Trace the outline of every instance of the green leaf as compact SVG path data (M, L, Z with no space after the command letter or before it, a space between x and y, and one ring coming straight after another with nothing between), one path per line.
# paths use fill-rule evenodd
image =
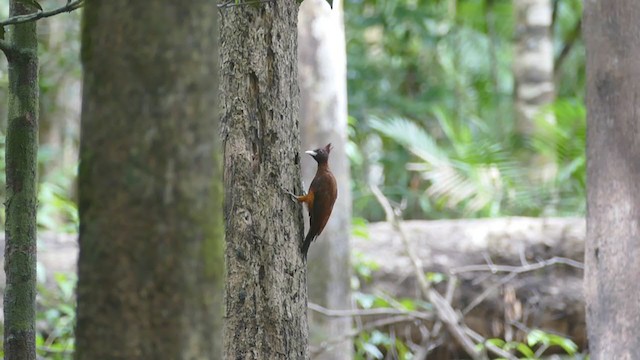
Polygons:
M516 345L516 349L527 358L535 358L535 353L532 351L530 347L523 343L519 343Z
M498 338L494 338L490 339L487 339L486 342L491 344L500 348L504 348L502 347L507 343L503 340Z
M555 344L563 348L563 349L567 354L571 355L575 354L578 350L578 346L572 340L565 338L560 338L562 339L558 339L558 340Z
M353 236L369 240L369 234L367 226L367 222L366 219L359 217L353 217L352 220L352 236Z
M377 296L376 294L375 299L373 305L374 308L381 308L388 307L392 307L392 305L389 300L381 296Z
M74 290L76 283L75 274L59 272L54 274L54 277L58 287L59 288L64 299L71 299L73 296Z
M537 330L532 330L527 336L527 342L530 347L537 345L539 343L543 342L544 339L546 334L543 331L535 329Z
M425 274L428 281L434 284L437 284L445 280L447 278L446 277L443 273L435 272L428 272Z
M408 311L414 311L417 309L417 305L415 299L408 298L404 298L404 299L399 300L399 302L403 308L407 310Z
M378 330L373 330L370 337L369 341L371 344L380 345L390 345L391 343L391 338L386 334Z
M373 305L376 298L376 296L374 295L357 292L354 295L355 298L357 303L364 309L370 309Z
M364 343L363 346L364 350L370 355L376 359L382 359L384 356L380 350L374 345L370 343Z
M530 332L527 336L527 341L530 347L534 346L538 344L543 344L547 346L551 346L554 345L562 347L565 352L570 355L574 354L578 350L578 346L571 340L567 338L553 334L549 334L541 330L535 329Z
M547 334L548 340L550 345L554 345L562 347L565 352L570 355L574 354L578 350L578 346L571 340L562 336L551 334Z

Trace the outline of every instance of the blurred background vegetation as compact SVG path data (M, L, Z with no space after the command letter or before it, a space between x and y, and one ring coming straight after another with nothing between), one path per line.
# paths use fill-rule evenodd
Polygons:
M80 43L79 39L80 21L80 12L74 12L38 21L40 73L40 137L39 160L39 204L38 221L40 229L61 232L77 232L78 219L75 198L75 185L79 139L79 119L81 99L81 66L79 56ZM0 197L5 198L4 147L5 141L7 94L7 61L3 58L0 62L0 135ZM49 0L41 4L47 9L65 5L67 0ZM8 18L8 0L0 0L0 18ZM2 229L5 218L3 206L0 215Z
M555 0L552 32L555 55L555 102L543 110L555 114L555 124L539 121L538 131L524 140L515 129L513 64L514 18L512 0L353 0L345 3L348 62L349 130L348 153L351 161L354 217L374 221L383 219L383 212L368 189L371 184L378 185L387 196L402 206L406 219L426 219L520 215L534 216L579 215L585 212L585 166L584 47L580 36L581 0ZM79 12L40 21L41 96L40 203L39 223L43 229L72 232L78 227L74 196L79 130L81 67L79 60ZM537 154L556 162L557 170L552 178L538 179L529 175L536 165L529 160ZM6 62L0 63L0 108L6 108ZM0 17L8 16L7 0L0 0ZM64 1L51 0L46 6L62 5ZM6 113L0 110L0 117L4 124ZM5 153L3 135L0 152ZM5 168L3 155L0 167Z
M368 189L372 183L380 186L385 194L403 207L405 218L426 219L515 215L540 216L584 214L585 208L585 167L584 48L580 36L581 0L554 0L552 35L555 55L555 76L556 101L545 110L555 114L557 124L549 126L540 121L539 132L524 140L515 132L513 59L514 12L511 0L460 0L412 1L360 0L345 2L345 15L347 39L350 130L349 154L352 164L354 215L370 220L383 220L383 212ZM556 177L537 182L529 176L531 165L529 161L536 153L557 161Z

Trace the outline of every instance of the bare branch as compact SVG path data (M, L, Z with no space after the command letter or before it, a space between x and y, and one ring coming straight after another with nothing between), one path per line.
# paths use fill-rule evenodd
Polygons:
M554 257L549 259L540 261L536 263L519 266L495 265L492 263L477 265L472 265L455 268L450 270L450 274L457 274L465 272L488 271L493 273L504 272L514 273L518 274L532 271L557 264L563 264L580 269L584 269L584 264L578 261L562 257Z
M460 316L451 306L438 292L431 288L423 272L422 262L411 248L407 237L400 224L399 215L393 208L388 200L376 185L372 185L371 189L376 198L385 211L387 220L399 234L407 255L411 261L412 266L420 289L424 298L433 304L438 317L446 326L449 332L464 349L466 353L474 359L480 359L481 355L473 342L466 333L467 328L465 324L461 322Z
M408 315L420 320L433 320L432 316L420 312L412 311L407 311L391 308L358 309L352 310L342 310L328 309L317 304L313 303L309 303L308 308L325 316L332 317L342 317L365 316L388 315Z
M371 186L371 190L380 204L383 208L386 214L387 221L391 224L394 229L399 234L407 255L411 261L416 278L424 299L427 299L430 286L423 272L423 268L421 260L416 256L415 252L411 251L407 237L401 226L398 216L388 200L377 186Z
M56 9L48 11L40 11L33 13L25 15L20 15L12 17L0 22L0 26L13 25L28 22L35 21L39 19L50 17L64 12L70 12L79 8L83 6L84 0L76 0L72 1L69 1L66 5Z
M462 314L466 315L474 308L480 304L485 299L494 291L512 280L517 276L517 273L510 273L502 278L501 280L495 283L484 291L477 297L468 305L463 309Z
M241 2L237 2L234 0L230 0L217 4L217 6L219 9L235 7L243 6L248 5L257 5L263 3L268 3L274 1L272 0L258 0Z

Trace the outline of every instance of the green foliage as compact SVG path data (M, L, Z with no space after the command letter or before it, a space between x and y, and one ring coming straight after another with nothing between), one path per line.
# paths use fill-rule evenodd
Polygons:
M378 329L360 332L354 340L355 350L354 359L383 359L385 354L391 354L391 358L396 359L412 359L413 355L409 348L402 339L398 338L392 333L385 332ZM426 309L431 310L430 305L413 299L395 299L384 294L376 295L359 292L354 292L354 298L359 306L364 309L383 308L391 308L403 311L415 311L419 309Z
M448 141L447 146L439 146L434 138L425 130L413 122L405 119L396 118L386 121L372 119L370 123L372 127L401 145L418 158L419 162L407 162L407 169L418 172L426 188L426 194L431 200L429 210L438 210L446 214L460 209L463 216L470 216L477 214L488 216L498 216L504 200L508 195L504 183L516 181L503 174L514 174L516 168L507 155L504 148L488 139L471 140L473 136L471 127L465 126L457 126L443 119L441 128ZM491 133L484 133L489 138Z
M6 200L6 172L5 153L6 137L3 132L0 131L0 197ZM4 229L4 226L6 218L5 210L5 206L0 206L0 229Z
M535 329L530 332L527 336L526 342L521 342L513 341L507 342L498 338L488 339L486 342L511 353L515 351L520 355L519 359L535 360L540 359L550 347L560 347L566 355L574 356L578 357L577 351L578 349L577 345L569 339L561 336L548 333L541 330ZM478 344L477 348L480 350L484 349L485 344Z
M366 219L358 217L353 217L351 226L352 236L353 236L369 240L369 234Z
M352 163L354 214L372 220L381 220L385 216L368 190L370 184L376 183L389 198L401 204L406 218L430 218L476 216L582 214L585 207L579 181L584 150L584 138L572 138L573 165L555 157L560 173L541 183L530 176L531 165L524 159L548 157L549 148L544 149L518 138L514 130L513 78L511 57L514 28L512 2L507 0L480 1L476 0L440 1L412 0L388 1L374 0L357 0L344 3L347 34L349 106L349 139L348 154ZM556 79L558 102L550 111L556 112L561 132L580 136L581 116L574 125L560 119L568 104L574 109L583 109L584 77L584 47L580 38L581 1L577 0L559 0L557 6L553 36L557 59ZM416 129L421 133L405 133ZM535 136L548 136L549 132Z
M40 183L38 191L38 197L39 203L37 220L39 228L58 232L73 233L77 233L79 224L77 206L74 200L70 195L70 189L72 189L77 175L77 166L73 166L66 169L57 169L46 176L46 181Z
M81 70L78 56L79 48L79 12L73 12L42 22L38 27L40 74L39 78L40 96L40 147L38 157L38 174L39 178L38 189L38 225L42 229L60 232L77 232L77 214L73 190L76 174L77 160L77 149L79 137L78 112ZM5 198L5 138L4 129L0 129L0 197ZM8 84L6 68L6 61L2 60L0 64L0 109L6 109L7 88ZM4 18L8 17L8 0L0 0L0 17ZM66 0L51 0L47 3L51 8L65 5ZM4 206L0 212L0 228L4 228ZM0 111L0 125L6 122L6 111ZM26 4L32 3L37 9L37 2L29 0Z
M368 260L364 254L357 252L353 254L352 263L356 275L352 284L352 297L359 309L392 309L408 314L416 312L427 314L433 314L435 308L429 302L413 298L396 298L388 294L381 292L373 294L364 292L360 287L361 279L368 281L379 267L377 263ZM487 339L485 343L476 344L478 350L484 351L487 343L494 345L522 359L540 359L551 351L556 353L560 350L567 355L566 359L588 359L587 355L578 354L578 346L572 341L564 336L548 333L538 329L529 331L525 342L507 341L497 338ZM404 338L395 336L394 327L387 324L376 328L369 328L360 332L354 339L355 349L354 359L413 359L413 353L404 341ZM434 285L447 280L446 274L435 272L429 272L424 275L430 283Z
M39 228L57 232L73 233L77 232L79 222L76 203L71 194L77 173L77 167L75 164L64 168L56 168L42 177L38 187L38 210L37 219ZM5 137L0 135L0 196L6 197L5 190L6 185L5 168ZM45 146L39 149L38 159L40 168L54 156ZM5 218L5 210L4 206L0 208L0 228L4 228Z
M63 360L72 359L75 341L74 332L75 319L76 319L74 290L77 280L76 275L72 273L56 273L54 276L56 286L53 290L47 289L42 283L38 287L39 294L38 301L37 328L36 343L38 354L46 359L57 360Z
M553 160L557 166L556 176L543 185L543 188L553 193L554 202L553 206L560 213L575 213L584 214L586 210L586 155L585 151L586 145L586 109L583 103L574 99L558 100L548 111L554 112L555 123L550 123L544 120L544 116L540 116L536 121L537 131L532 138L530 146L537 155Z
M385 120L370 118L369 125L384 137L406 149L413 156L403 164L406 169L419 175L420 181L414 181L416 190L424 188L424 196L429 200L421 203L423 212L438 217L486 217L508 215L558 215L581 213L585 211L586 181L586 159L585 155L586 115L584 104L574 100L559 100L546 110L554 115L555 121L550 124L543 112L537 119L537 131L524 147L536 155L538 163L533 166L535 173L545 173L545 176L532 175L531 165L521 158L523 147L517 140L516 134L501 134L499 124L478 119L472 123L459 123L436 108L433 113L438 124L429 131L415 122L402 118L392 118ZM432 133L440 134L437 139Z
M385 351L387 354L391 354L391 358L401 360L406 360L413 359L413 354L405 343L400 339L378 330L360 333L358 337L355 338L355 343L356 351L353 358L357 360L372 359L384 359L385 357L381 349Z
M369 282L372 277L372 273L379 268L379 264L372 260L368 258L363 254L355 249L352 253L351 263L354 270L356 277L352 282L356 285L352 286L356 289L360 287L360 278L365 282Z

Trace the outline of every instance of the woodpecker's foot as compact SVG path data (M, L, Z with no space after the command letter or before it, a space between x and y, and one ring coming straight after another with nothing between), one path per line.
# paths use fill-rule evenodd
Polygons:
M284 188L281 188L285 193L291 196L292 201L297 202L299 202L298 197L298 196L288 190Z

